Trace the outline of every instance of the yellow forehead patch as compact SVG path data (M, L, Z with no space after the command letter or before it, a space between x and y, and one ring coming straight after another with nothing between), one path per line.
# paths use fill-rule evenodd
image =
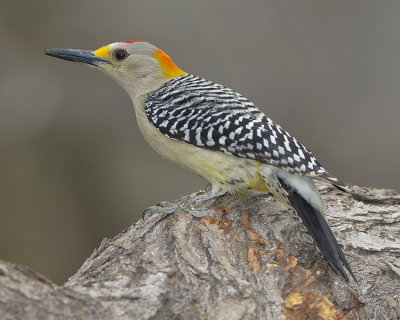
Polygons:
M109 54L109 45L105 45L107 46L104 46L94 51L93 54L99 57L106 58L108 58Z
M158 60L163 71L165 75L166 76L170 78L185 74L187 74L187 73L181 70L173 61L167 54L160 49L158 49L153 53L153 57L157 59Z

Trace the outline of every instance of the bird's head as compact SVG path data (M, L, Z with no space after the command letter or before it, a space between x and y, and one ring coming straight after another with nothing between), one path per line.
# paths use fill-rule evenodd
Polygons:
M82 62L102 71L116 81L132 96L136 96L145 94L157 88L162 84L172 78L186 73L179 68L165 52L149 43L135 40L136 41L128 41L116 42L102 47L93 51L89 50L69 49L49 49L44 51L45 54L55 57L71 61Z

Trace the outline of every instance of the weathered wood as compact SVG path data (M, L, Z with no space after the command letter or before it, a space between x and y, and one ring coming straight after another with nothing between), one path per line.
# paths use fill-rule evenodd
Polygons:
M359 281L359 285L353 282L347 283L330 269L293 212L265 194L251 193L244 199L234 199L229 196L207 202L210 207L217 207L223 215L221 222L211 217L197 219L182 211L166 216L158 209L148 212L145 220L141 220L112 239L105 239L75 275L60 287L26 267L7 262L0 262L0 319L275 319L400 319L400 196L395 191L352 187L353 195L344 193L324 184L319 184L320 189L328 206L328 220Z

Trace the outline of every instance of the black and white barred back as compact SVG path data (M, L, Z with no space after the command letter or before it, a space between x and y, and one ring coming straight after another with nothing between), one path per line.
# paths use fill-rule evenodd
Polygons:
M292 136L280 126L276 124L258 109L254 104L244 97L230 89L223 86L190 74L186 74L170 80L151 93L145 101L145 112L150 122L162 133L170 138L187 142L198 147L216 150L244 158L254 159L272 165L279 167L291 173L321 177L335 184L342 185L340 181L329 174L309 151Z

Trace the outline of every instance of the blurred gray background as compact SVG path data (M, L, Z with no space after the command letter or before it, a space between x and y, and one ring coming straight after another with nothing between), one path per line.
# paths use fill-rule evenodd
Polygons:
M400 189L398 165L400 129L400 1L324 1L316 0L286 1L192 0L178 1L132 0L126 1L84 0L54 1L47 0L10 2L2 0L0 6L1 71L0 76L0 258L28 265L60 284L72 275L104 237L111 237L138 220L144 208L163 200L171 200L204 187L206 182L165 162L146 145L138 129L129 97L117 84L107 77L84 66L51 58L41 52L46 48L70 48L93 49L115 41L135 39L146 40L165 50L182 69L230 87L250 98L269 116L304 143L330 172L348 182L361 185Z

